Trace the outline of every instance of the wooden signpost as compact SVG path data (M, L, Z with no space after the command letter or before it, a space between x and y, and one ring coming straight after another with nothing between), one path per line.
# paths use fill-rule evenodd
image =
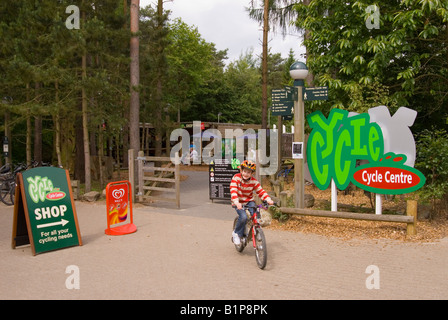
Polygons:
M82 242L73 197L70 181L69 174L67 170L54 167L38 167L18 174L16 183L14 211L12 238L12 248L14 249L18 246L30 244L34 255L45 252L73 246L81 246Z

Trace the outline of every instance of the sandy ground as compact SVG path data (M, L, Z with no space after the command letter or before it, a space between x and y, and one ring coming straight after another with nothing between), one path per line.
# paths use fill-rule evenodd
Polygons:
M110 236L103 234L106 227L106 210L104 201L95 203L76 202L83 245L45 253L33 256L29 245L11 250L11 241L13 208L0 205L0 299L226 299L401 299L448 299L448 238L439 241L418 243L389 240L355 239L345 240L327 236L265 228L268 250L268 264L264 271L256 266L253 249L248 247L241 253L237 253L230 240L232 222L235 214L227 202L209 201L207 191L206 172L188 172L189 178L182 183L181 209L174 208L169 204L159 203L149 206L138 205L134 207L134 221L138 229L136 233L123 236ZM69 266L74 266L79 272L79 289L70 289L66 282L74 277ZM370 289L373 279L378 288Z

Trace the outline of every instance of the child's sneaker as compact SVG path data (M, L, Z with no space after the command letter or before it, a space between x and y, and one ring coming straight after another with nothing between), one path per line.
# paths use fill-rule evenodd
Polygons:
M241 243L240 238L233 230L232 235L233 239L233 243L236 245L240 245Z

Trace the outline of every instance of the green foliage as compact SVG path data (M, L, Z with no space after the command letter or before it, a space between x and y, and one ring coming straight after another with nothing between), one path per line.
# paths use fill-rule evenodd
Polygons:
M282 223L288 221L291 216L288 214L284 214L279 208L275 207L271 207L270 206L269 211L274 219L275 219ZM293 203L292 205L288 205L288 207L294 207Z
M345 85L350 89L348 90L349 104L346 108L350 111L355 111L359 113L365 113L371 108L376 107L380 105L386 105L392 110L398 109L397 103L390 95L389 88L378 81L374 81L371 83L366 83L368 84L352 82ZM376 94L371 94L374 92Z
M429 130L426 129L419 134L417 142L418 157L417 157L418 161L415 166L424 174L427 180L425 185L420 192L422 200L431 200L434 205L436 199L442 199L448 192L448 136L446 130L433 128Z
M251 52L247 52L245 55L241 55L239 60L232 62L228 67L225 74L225 78L232 93L231 104L231 108L223 112L223 116L227 121L231 120L242 123L261 123L261 74L259 70L259 64Z
M201 120L206 121L209 119L204 119L204 115L208 114L214 118L213 110L217 112L222 102L219 100L224 86L222 81L223 77L223 60L226 55L226 51L217 51L214 44L206 42L201 36L197 28L188 25L179 18L169 24L170 31L168 37L170 40L170 44L167 49L167 60L169 68L166 98L174 108L182 110L181 117L181 121Z
M94 1L44 0L40 1L28 0L18 1L6 0L0 2L0 89L0 131L10 130L12 137L10 144L14 161L24 161L27 139L31 142L29 148L33 149L35 117L42 118L43 131L44 162L55 162L56 122L60 123L61 149L64 167L74 163L74 150L83 146L76 145L76 130L80 128L80 105L81 89L85 91L88 102L88 121L93 155L97 147L111 152L111 145L106 149L107 142L117 143L121 149L125 142L129 103L129 44L131 35L129 31L129 2L110 0ZM217 50L214 44L204 40L196 27L187 25L180 19L170 20L168 12L159 15L152 5L141 9L139 30L140 50L140 118L142 122L150 122L160 131L172 127L180 110L180 121L216 121L220 112L222 122L236 122L259 123L261 107L261 75L259 58L249 53L225 66L226 50ZM285 67L284 61L279 54L271 54L269 60L270 64L269 87L276 88L283 86L285 81L282 72ZM81 29L67 29L65 22L69 14L65 9L70 5L77 5L81 13ZM82 78L81 59L85 54L87 62L86 79ZM6 111L9 117L6 129L3 115Z
M79 30L66 28L65 21L68 16L65 12L67 6L73 4L73 1L56 1L48 0L38 1L25 0L20 2L2 1L0 5L1 22L0 31L2 38L0 45L0 69L4 76L0 80L0 97L10 96L13 102L8 105L0 104L2 111L7 110L12 114L9 128L13 134L12 147L13 155L19 162L24 160L26 120L32 117L41 117L45 126L43 134L44 142L50 152L44 151L44 160L48 162L52 160L54 145L54 121L58 116L63 129L62 145L73 145L73 127L79 114L78 107L81 88L85 89L89 99L90 130L94 131L104 123L108 122L108 129L122 127L124 122L121 112L116 112L121 99L125 99L129 88L127 81L123 74L127 61L126 52L130 37L122 25L127 21L123 11L119 11L117 2L112 0L98 2L91 6L80 6L86 17L82 22ZM88 55L88 72L86 81L81 81L81 57L86 51ZM71 158L72 154L66 154L66 158Z
M448 99L446 93L448 89L448 28L447 19L448 1L419 1L415 0L403 1L361 1L349 2L341 0L330 1L326 0L312 0L309 5L302 3L295 5L298 16L296 24L299 28L307 30L308 34L304 42L308 51L307 64L314 76L315 85L327 85L330 89L330 100L325 103L312 103L312 109L329 109L333 107L343 108L352 111L364 112L372 102L385 104L392 109L405 105L420 112L417 128L440 119L446 119ZM367 28L366 24L372 17L367 8L373 4L379 6L379 29Z

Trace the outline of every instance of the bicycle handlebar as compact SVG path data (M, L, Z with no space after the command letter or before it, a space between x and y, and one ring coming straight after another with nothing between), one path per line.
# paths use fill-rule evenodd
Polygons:
M256 208L260 206L264 207L265 208L271 207L273 206L278 207L278 205L275 201L273 205L269 205L266 201L263 201L261 205L253 206L255 207L249 206L246 204L242 205L242 209L245 210L251 208Z

